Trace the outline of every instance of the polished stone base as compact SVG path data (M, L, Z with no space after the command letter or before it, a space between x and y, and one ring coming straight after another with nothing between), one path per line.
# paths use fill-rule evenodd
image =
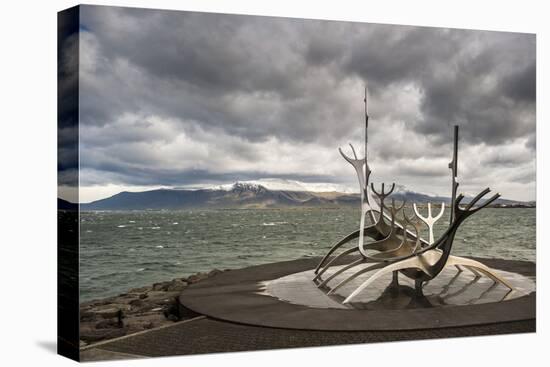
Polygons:
M533 292L536 288L534 279L517 273L494 269L514 287L513 291L501 284L493 282L490 278L483 276L476 276L473 272L466 270L459 271L456 267L445 268L435 279L425 284L420 295L415 289L414 281L400 273L397 285L392 283L392 274L388 274L381 277L356 297L353 303L344 305L342 301L346 298L375 271L363 274L328 296L331 287L336 285L341 281L362 268L360 266L354 269L348 270L333 279L325 286L318 288L317 283L311 282L315 275L311 270L296 273L265 282L265 294L275 297L286 302L317 308L347 309L346 308L374 310L428 308L446 306L457 306L501 302L521 297ZM326 278L344 266L336 266L331 268L324 274L321 280Z

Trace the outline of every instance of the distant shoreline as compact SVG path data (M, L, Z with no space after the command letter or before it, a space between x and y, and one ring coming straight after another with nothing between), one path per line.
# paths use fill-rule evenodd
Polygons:
M183 208L175 209L177 208L141 209L84 209L79 211L83 213L94 212L121 212L144 211L158 212L159 211L222 211L241 210L245 211L252 210L307 210L315 209L328 210L356 209L352 206L332 207L292 207L254 207L244 208L240 207L230 208L226 207L222 208L209 207ZM486 208L499 209L536 209L536 205L531 206L529 205L504 205L498 204L489 206ZM60 211L75 211L78 209L57 209ZM426 203L417 204L418 207L423 207L427 205ZM447 203L444 207L448 208L450 207Z
M251 185L235 183L230 190L222 189L215 190L209 189L190 190L174 189L160 189L136 192L123 191L110 197L86 203L74 204L58 198L58 208L77 206L82 210L132 210L165 209L173 210L186 209L243 209L300 208L336 208L359 207L361 198L359 193L341 192L324 192L280 190L271 190L261 185ZM391 193L391 198L398 202L404 202L420 204L435 203L445 203L449 205L451 198L446 196L430 195L412 191L402 187ZM494 203L495 207L524 206L529 207L537 205L535 201L522 201L499 198ZM472 198L467 196L463 199L463 204L467 204ZM483 199L479 204L483 204Z

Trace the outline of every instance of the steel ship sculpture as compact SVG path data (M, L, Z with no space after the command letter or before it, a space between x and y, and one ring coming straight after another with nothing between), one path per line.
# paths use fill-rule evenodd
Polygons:
M457 181L458 139L458 126L454 126L453 156L449 166L452 175L450 213L449 225L438 239L434 239L434 225L444 214L446 204L442 203L438 215L432 216L432 203L428 204L427 216L423 216L414 202L411 216L406 213L405 201L397 206L394 199L388 204L388 198L395 189L395 182L388 191L382 182L379 192L369 180L372 172L367 160L368 128L367 90L365 86L365 125L364 158L358 158L354 147L350 144L353 157L348 156L339 148L340 155L356 170L361 196L361 213L359 229L353 232L336 242L322 259L316 268L313 280L319 288L329 288L328 294L333 293L351 281L364 274L373 271L342 303L349 303L372 283L385 274L393 273L393 283L398 284L398 274L400 273L414 280L417 292L421 293L424 283L437 277L445 267L454 266L459 272L466 268L478 277L482 274L512 290L512 286L494 270L475 260L451 255L452 246L459 226L469 217L489 205L500 197L498 193L481 202L482 198L490 192L489 188L484 189L462 208L461 203L464 199L464 194L456 195L459 185ZM350 258L350 262L329 274L328 270ZM344 250L344 245L358 238L357 245ZM349 274L351 269L356 270L336 284L336 278L341 274ZM428 241L421 237L422 226L428 231Z

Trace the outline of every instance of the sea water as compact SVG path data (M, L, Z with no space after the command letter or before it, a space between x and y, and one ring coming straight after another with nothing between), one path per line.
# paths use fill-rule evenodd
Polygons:
M231 269L286 260L324 255L335 241L359 227L359 210L350 208L332 209L307 209L242 209L220 210L152 211L124 211L82 212L80 216L80 291L81 301L116 295L133 288L213 269ZM498 209L488 208L480 211L468 219L459 229L454 243L453 254L471 256L535 261L536 230L535 229L535 208ZM447 214L437 223L436 236L443 231L448 221Z

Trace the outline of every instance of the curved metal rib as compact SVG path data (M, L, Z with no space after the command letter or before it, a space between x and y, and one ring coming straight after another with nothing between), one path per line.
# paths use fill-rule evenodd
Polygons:
M469 268L473 268L480 272L481 272L491 279L496 283L500 283L502 284L511 290L514 290L513 286L504 279L493 270L481 263L472 259L454 256L450 256L448 260L448 265L461 265L465 266Z
M391 213L395 209L399 210L403 208L406 202L405 200L400 207L396 208L393 199L392 202L392 206L391 208L384 204L385 198L393 192L395 187L395 183L392 183L392 187L387 193L385 190L385 186L382 182L382 188L381 192L376 191L374 187L373 183L371 183L371 188L373 192L377 195L380 203L379 205L383 214L383 217L379 224L379 228L382 233L388 233L389 226L386 220L392 219L385 213L383 213L383 209L385 209ZM406 229L397 221L396 226L400 229L404 231L402 232L413 239L415 239L418 235ZM419 240L424 245L429 245L429 242L424 239L420 237Z
M420 242L418 234L419 230L419 225L413 222L414 217L410 218L406 215L405 211L403 209L403 216L405 220L404 230L409 226L413 227L414 231L416 235L413 245L409 245L409 241L408 236L404 235L398 247L384 251L374 255L370 255L369 259L374 259L380 261L397 261L401 259L404 259L415 253L420 246Z
M353 166L357 174L360 188L360 192L363 200L363 191L366 184L365 177L368 177L370 173L370 170L364 159L357 159L356 153L354 148L352 144L349 144L351 148L354 155L355 159L348 156L343 152L341 148L338 149L343 158L349 163ZM367 167L366 168L366 173L363 177L363 166Z
M351 263L335 272L321 282L318 286L318 288L322 288L322 287L326 286L327 283L342 273L362 263L366 262L365 258L361 257L361 258Z
M355 252L359 251L359 247L353 247L343 252L342 252L338 255L330 260L316 275L313 280L315 281L319 279L331 266L333 264L338 260L345 256Z
M395 217L396 216L392 215L391 224L389 230L389 232L384 239L366 245L361 241L361 237L358 245L361 253L364 257L369 257L366 251L367 248L372 250L376 250L380 251L383 250L388 249L388 244L395 243L396 235ZM382 215L380 215L379 222L375 225L378 227L382 219Z
M352 240L360 236L360 229L351 233L332 246L326 255L322 258L320 262L317 266L314 272L318 276L315 276L313 280L316 281L322 273L324 273L331 265L332 261L325 265L324 264L328 259L330 255L340 247ZM369 226L364 228L363 233L363 239L365 235L366 235L376 240L378 240L385 235L380 231L379 227L380 215L377 222ZM318 272L323 269L320 274Z
M363 290L367 287L378 278L385 274L389 273L403 269L414 267L423 267L422 263L415 257L410 258L386 265L380 264L382 268L370 277L350 294L343 302L343 304L347 304ZM360 273L364 273L369 270L363 269ZM356 273L355 276L361 275ZM373 270L375 269L368 269Z
M369 260L373 261L374 257L362 253L363 257L360 259L355 261L342 269L340 269L325 280L319 285L319 287L323 286L329 281L346 270ZM387 242L393 240L395 237L395 232L393 229L384 239L367 244L369 249L376 249L379 244L383 249L387 244ZM331 263L341 256L339 255L330 262L313 280L319 279L322 274L330 267ZM346 255L356 251L352 251L348 252L341 253L342 256ZM359 247L357 248L353 248L353 250L362 249Z
M327 293L328 295L332 294L337 290L352 280L356 278L360 275L370 271L382 268L386 266L386 264L382 263L375 263L374 265L368 266L362 269L343 280L334 287Z
M374 188L374 186L371 182L371 188L372 190L377 196L382 197L385 199L388 196L394 191L395 187L395 183L392 183L392 185L391 189L387 192L385 190L385 185L383 182L381 188L381 192L377 192Z
M349 144L352 150L353 154L355 158L351 158L344 153L340 147L338 149L343 158L354 167L358 178L362 207L365 202L371 209L377 210L379 209L377 204L372 198L368 190L368 180L370 176L371 172L367 162L366 157L362 159L358 159L354 148L352 144ZM371 213L371 219L374 223L375 220L373 215ZM363 166L365 167L365 171L363 173Z
M320 279L321 275L327 271L331 266L334 263L339 259L356 251L360 251L361 247L357 246L349 249L341 253L332 259L325 265L322 267L320 267L320 271L317 271L316 275L313 280L315 281ZM390 232L386 237L380 240L375 241L367 245L370 250L370 246L374 246L374 247L378 244L386 243L392 236L393 239L393 232ZM365 231L370 230L377 230L377 224L371 226L366 228ZM364 259L371 259L365 252L365 254L361 253ZM381 232L376 232L379 233Z
M332 253L338 249L338 248L347 243L358 237L359 237L359 232L358 230L351 233L350 233L341 239L333 245L321 260L317 266L314 271L316 275L320 269L325 263ZM365 228L364 231L369 231L370 227Z
M384 213L384 209L390 213L391 213L391 210L385 203L386 198L393 192L395 186L394 182L390 191L388 192L385 191L385 185L383 182L381 185L381 192L376 191L372 182L370 186L373 193L377 196L378 200L378 205L380 209L380 216L377 221L377 224L380 231L385 235L390 232L389 226L386 219L389 219L387 214Z
M400 206L396 206L395 204L395 200L393 197L391 201L391 206L389 209L391 214L395 216L397 215L399 211L402 211L404 214L404 208L406 204L406 200L404 200Z
M375 255L370 256L364 255L363 259L356 260L355 262L339 270L333 274L322 283L323 286L338 275L362 263L370 261L374 261L379 264L374 267L367 267L351 275L339 283L329 294L363 273L367 271L387 266L381 262L386 261L383 257ZM394 220L395 216L392 214L392 230L385 239L368 244L368 247L373 249L384 248L387 246L388 241L394 244L396 230L395 232ZM403 236L403 238L398 246L392 250L380 253L383 254L388 254L399 250L407 240L407 236ZM419 244L419 240L417 238L416 245L412 250L413 252Z
M316 275L328 259L332 253L345 244L359 237L359 230L356 230L343 238L333 245L326 255L325 255L317 266L314 272ZM376 240L382 235L377 229L376 225L372 225L364 228L364 234Z

